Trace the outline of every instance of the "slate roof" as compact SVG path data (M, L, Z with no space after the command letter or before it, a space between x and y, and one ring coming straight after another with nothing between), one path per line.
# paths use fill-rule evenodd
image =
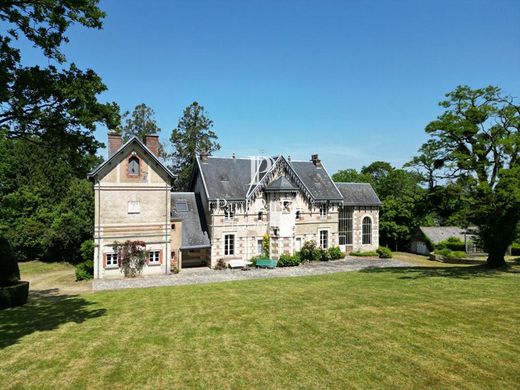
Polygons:
M421 232L432 241L433 244L437 244L442 241L446 240L451 237L455 237L459 239L464 242L465 236L473 236L472 231L458 227L452 226L444 226L442 227L420 227Z
M343 198L328 173L322 165L318 167L311 161L292 161L287 163L289 164L311 193L315 200L342 200Z
M211 245L208 234L208 230L201 202L200 195L190 192L171 192L171 215L172 219L182 219L182 238L181 249L192 249L210 247ZM186 210L185 205L187 205L187 211L178 211L176 205L178 201L181 205L180 210Z
M276 192L291 192L298 191L298 188L293 185L285 176L281 176L275 180L268 185L265 190L267 191Z
M107 159L86 176L90 179L93 179L103 171L107 169L111 169L110 167L116 159L120 159L122 155L126 156L128 152L132 147L134 145L141 149L148 157L150 157L157 167L164 172L173 181L176 177L156 155L152 152L150 150L137 136L133 136Z
M245 200L250 189L252 160L247 158L229 158L209 157L204 162L199 158L197 158L197 164L202 174L209 200L223 199L240 201ZM341 201L343 197L334 184L332 180L323 166L319 167L315 166L312 161L298 161L288 162L282 156L281 160L285 161L307 188L314 200L321 201L332 200ZM274 156L272 161L276 161L279 158ZM265 172L257 179L261 180ZM265 170L262 165L260 171Z
M359 206L378 206L382 204L378 197L371 185L367 183L351 183L339 182L335 184L343 196L344 205Z
M208 194L210 200L220 199L233 200L244 200L250 186L251 176L251 159L208 157L207 161L203 162L198 157L197 159Z

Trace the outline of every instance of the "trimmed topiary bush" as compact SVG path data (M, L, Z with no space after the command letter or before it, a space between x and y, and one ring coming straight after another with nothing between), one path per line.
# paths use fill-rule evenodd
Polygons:
M341 249L337 246L333 246L328 249L329 255L330 253L331 260L336 260L341 259L345 257L345 253L341 251Z
M27 301L29 289L29 282L20 281L20 273L17 261L15 255L9 242L5 237L0 237L0 309L18 306L25 304Z
M20 273L17 261L13 250L8 240L4 237L0 237L0 287L4 287L13 285L17 283L20 279Z
M379 247L377 250L377 252L380 258L392 258L393 256L392 252L389 248L385 247Z
M301 262L299 255L297 253L293 255L286 254L282 254L279 258L277 263L277 267L285 267L298 266Z

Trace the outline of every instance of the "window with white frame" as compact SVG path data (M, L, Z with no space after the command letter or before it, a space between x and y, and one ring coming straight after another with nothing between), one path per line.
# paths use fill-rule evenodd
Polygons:
M139 214L140 212L140 202L138 201L129 201L128 204L128 214Z
M326 230L322 230L319 232L320 242L320 248L325 249L329 248L328 247L328 233L330 233Z
M257 255L262 255L263 253L263 239L257 239Z
M363 218L362 225L362 244L364 245L373 243L372 242L372 222L369 216Z
M283 213L290 213L291 209L291 202L289 201L284 201L283 204Z
M227 256L233 256L235 253L235 235L233 234L226 234L224 237L224 255Z
M117 253L107 253L106 256L106 267L109 268L113 268L118 267L118 258Z
M258 215L257 219L258 221L262 221L263 219L263 213L261 210L259 213L258 211Z
M149 264L153 265L154 264L160 264L160 251L158 250L150 250L149 253Z
M299 211L296 211L295 217L296 221L300 221L301 219L301 211L297 210Z
M227 207L224 211L225 221L229 222L234 220L234 211L229 207Z
M326 218L327 216L327 206L325 205L321 205L319 210L320 212L320 218Z

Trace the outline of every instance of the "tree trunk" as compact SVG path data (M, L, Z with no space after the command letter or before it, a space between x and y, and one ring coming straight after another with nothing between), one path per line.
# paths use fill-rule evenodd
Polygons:
M487 266L491 268L499 268L504 267L506 266L505 257L504 259L505 252L500 253L498 252L492 253L491 250L488 255L487 262Z

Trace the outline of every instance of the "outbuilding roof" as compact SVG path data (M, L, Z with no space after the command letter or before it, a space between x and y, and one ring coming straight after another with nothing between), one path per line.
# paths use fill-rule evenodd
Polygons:
M211 246L210 240L208 234L208 230L201 202L200 195L192 192L171 192L171 215L172 219L180 219L182 222L182 238L181 249L189 249L206 248Z
M371 185L368 183L353 183L339 182L335 184L343 196L343 204L353 206L380 206L381 202L378 197Z
M465 237L474 235L474 228L466 229L454 226L443 226L439 227L420 227L421 232L428 238L432 241L433 244L437 244L442 241L446 240L451 237L455 237L460 239L464 243Z

